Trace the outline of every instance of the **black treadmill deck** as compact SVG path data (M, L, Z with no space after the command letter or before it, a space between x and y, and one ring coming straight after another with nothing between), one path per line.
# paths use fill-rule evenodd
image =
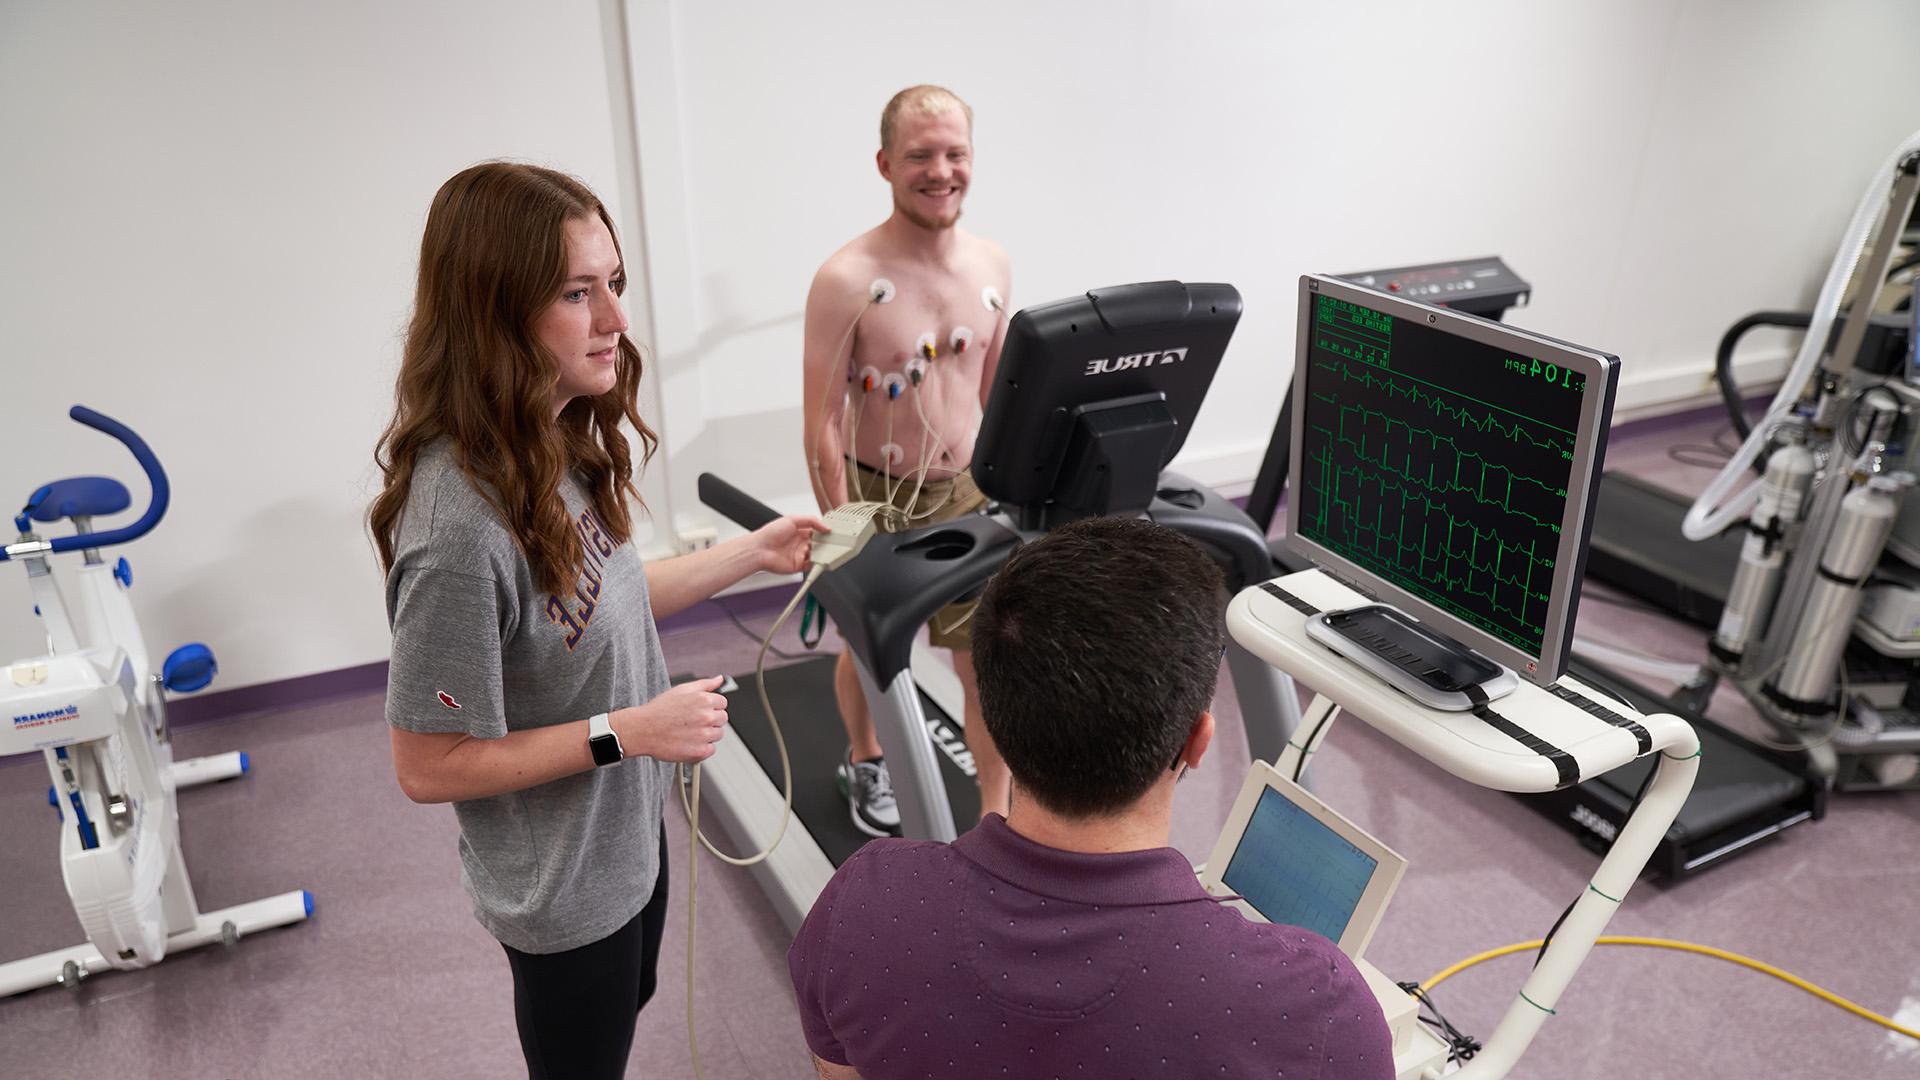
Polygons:
M1718 624L1745 535L1744 530L1732 529L1704 542L1688 541L1680 529L1691 500L1637 477L1610 470L1601 477L1586 567L1589 576L1653 603L1677 616L1709 629Z
M1693 713L1677 708L1656 693L1576 657L1569 666L1570 674L1602 692L1616 695L1642 713L1667 712L1680 716L1696 729L1703 749L1694 789L1647 864L1644 874L1677 880L1719 862L1794 825L1824 816L1826 788L1810 781L1791 756L1772 751ZM1654 763L1644 758L1580 784L1549 793L1516 795L1526 805L1560 823L1593 849L1604 852L1625 820Z

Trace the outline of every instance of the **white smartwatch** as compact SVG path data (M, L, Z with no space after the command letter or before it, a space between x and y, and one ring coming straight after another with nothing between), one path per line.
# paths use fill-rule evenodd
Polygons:
M589 736L588 743L596 767L618 763L625 756L616 733L611 728L609 714L603 712L594 716L589 719Z

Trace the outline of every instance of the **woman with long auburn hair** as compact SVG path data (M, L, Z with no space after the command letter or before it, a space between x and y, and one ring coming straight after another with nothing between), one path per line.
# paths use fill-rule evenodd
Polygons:
M460 827L463 880L479 922L503 944L512 974L517 1027L531 1077L622 1077L638 1012L652 994L667 904L667 864L662 814L676 764L705 761L725 733L726 705L714 677L670 688L654 619L692 605L753 573L804 570L817 517L791 516L697 554L643 564L631 543L634 463L622 419L638 434L643 464L656 441L636 409L642 356L626 335L622 252L606 207L577 179L530 165L490 161L454 175L433 198L422 242L416 298L396 388L395 413L374 451L385 482L368 515L383 570L393 645L386 710L398 783L416 803L452 802Z

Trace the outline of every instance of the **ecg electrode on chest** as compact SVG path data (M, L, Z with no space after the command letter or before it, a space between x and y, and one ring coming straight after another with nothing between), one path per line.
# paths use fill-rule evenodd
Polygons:
M877 304L891 304L900 294L891 279L874 278L865 291L865 298L839 342L829 369L839 367L845 372L839 412L846 476L851 477L862 467L859 438L863 415L884 425L878 447L868 446L869 454L877 456L884 501L893 502L905 492L904 512L908 521L920 520L934 512L918 505L932 471L966 448L952 446L934 423L922 395L949 359L966 357L978 343L988 348L1007 310L998 289L989 284L980 290L980 305L995 316L983 339L971 326L956 323L943 331L938 325L919 331L908 348L895 350L888 361L862 362L855 354L856 335L865 316ZM912 422L900 421L910 431L916 422L920 434L916 448L895 440L895 408L908 403L913 410ZM826 499L828 490L821 468L820 440L829 427L823 424L809 449L809 464L817 488ZM821 395L820 414L828 418L833 385L830 378ZM843 498L860 494L849 486Z

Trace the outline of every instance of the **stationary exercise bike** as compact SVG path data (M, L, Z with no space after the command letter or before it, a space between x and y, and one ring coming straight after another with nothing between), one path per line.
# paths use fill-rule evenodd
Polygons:
M147 509L135 523L109 532L93 532L92 519L130 506L128 489L108 477L77 477L57 481L35 490L14 522L20 538L0 551L0 561L24 562L50 654L9 664L0 678L0 755L43 753L53 781L48 800L59 810L62 876L89 943L0 964L0 996L56 983L75 990L87 976L107 968L149 967L171 953L218 941L233 945L246 933L305 920L313 912L313 896L302 889L212 912L199 911L180 849L176 789L239 776L248 771L248 757L240 751L174 762L165 715L165 691L187 693L207 687L217 670L213 654L203 643L181 646L154 672L127 593L133 576L126 558L107 565L100 549L140 538L158 524L170 501L167 476L143 439L118 421L77 405L70 418L125 443L146 473L153 491ZM78 550L84 557L77 576L80 598L77 624L53 576L49 555ZM69 520L75 535L44 540L29 530L32 522L52 523Z

